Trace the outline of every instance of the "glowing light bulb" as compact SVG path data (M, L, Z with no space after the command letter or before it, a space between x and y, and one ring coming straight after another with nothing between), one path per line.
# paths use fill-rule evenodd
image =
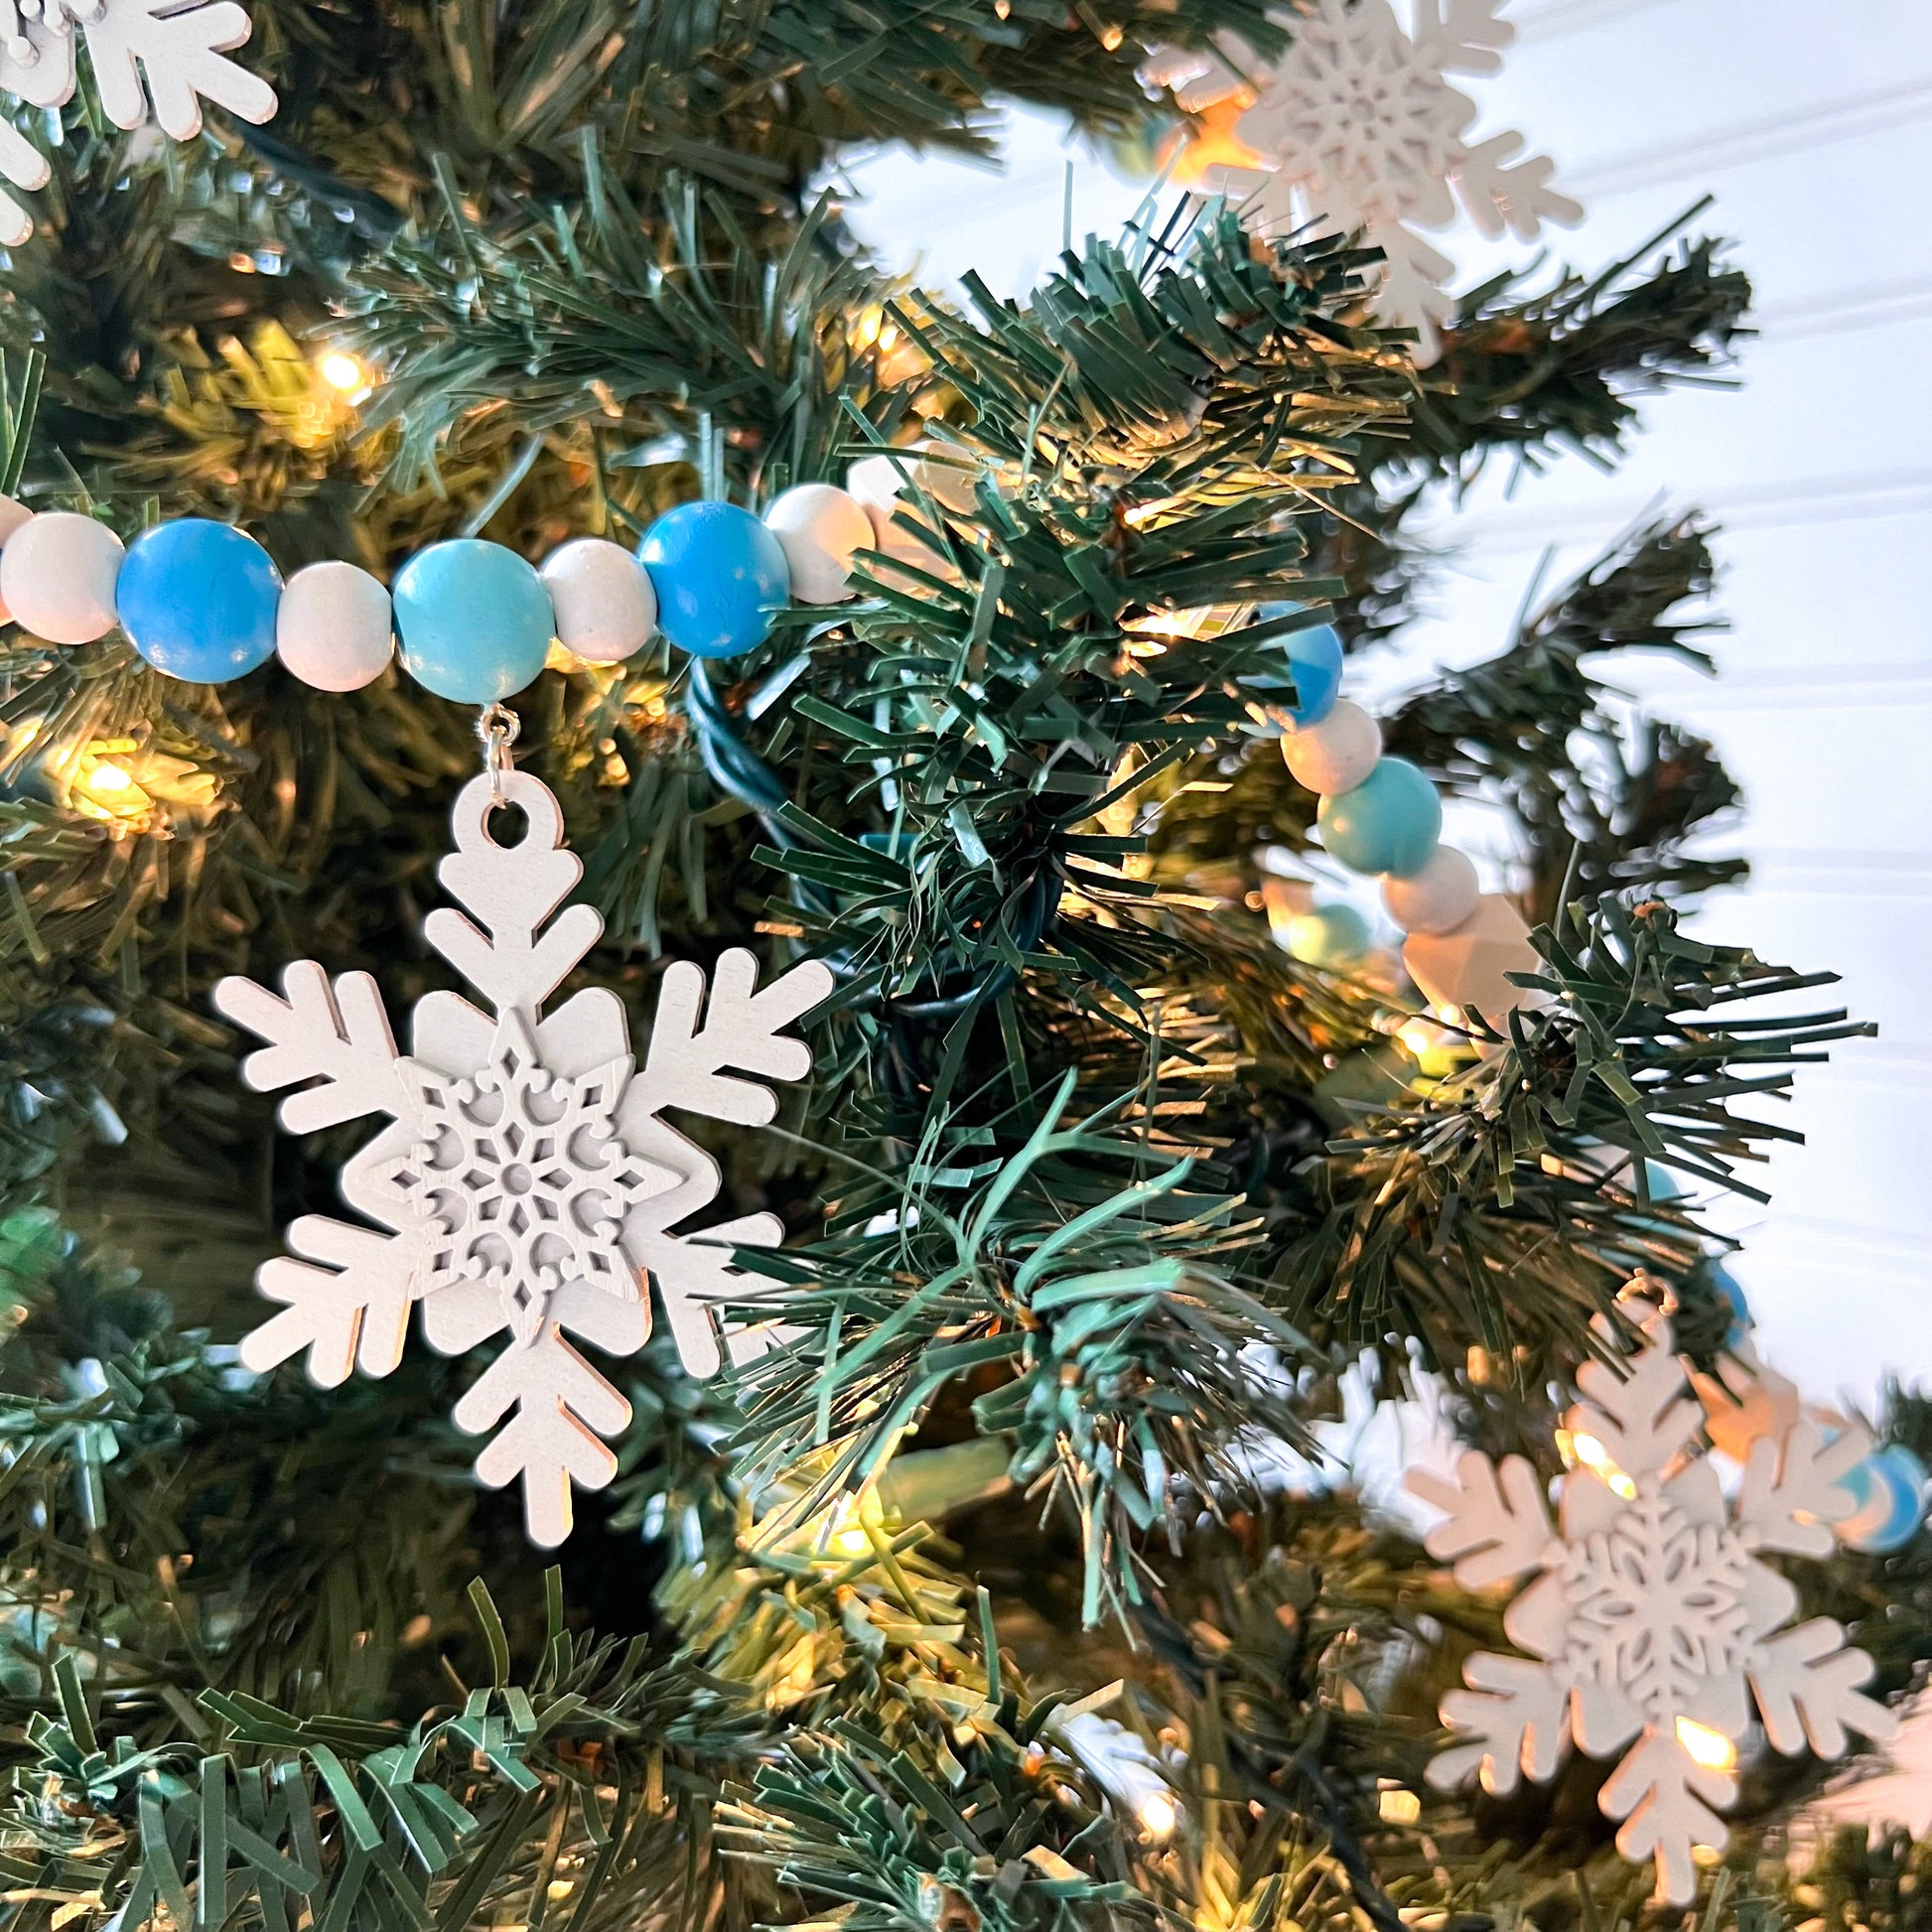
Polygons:
M1421 1800L1415 1792L1400 1788L1387 1788L1380 1791L1378 1800L1379 1816L1384 1823L1406 1826L1417 1824L1421 1816Z
M1675 1722L1676 1737L1688 1755L1703 1768L1726 1772L1736 1768L1737 1752L1733 1742L1720 1731L1689 1719L1680 1717Z
M358 359L348 352L338 350L326 354L321 358L320 371L325 381L347 396L368 387L367 373Z
M1579 1433L1572 1436L1572 1449L1577 1460L1601 1474L1614 1467L1607 1452L1596 1439L1586 1434Z
M125 769L113 763L101 761L95 763L85 774L84 782L89 790L97 794L113 795L125 793L134 787L135 781Z
M1140 1800L1137 1809L1140 1826L1146 1836L1157 1841L1166 1840L1173 1835L1178 1823L1178 1807L1169 1793L1156 1791L1148 1794Z

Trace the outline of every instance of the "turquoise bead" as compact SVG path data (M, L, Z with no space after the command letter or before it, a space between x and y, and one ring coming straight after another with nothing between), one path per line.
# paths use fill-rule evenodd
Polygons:
M227 524L187 516L145 530L129 547L115 585L116 617L136 651L159 671L186 681L214 684L252 671L274 653L281 580L267 552L252 538Z
M1303 963L1325 969L1339 969L1362 962L1371 950L1372 936L1367 919L1352 905L1340 903L1314 907L1289 920L1283 935L1289 953Z
M681 504L658 519L646 533L638 552L656 594L658 629L675 645L693 656L726 658L751 650L764 640L790 596L789 566L777 536L758 518L736 505L715 500Z
M1383 757L1359 787L1321 798L1317 818L1325 851L1338 863L1359 874L1405 877L1420 871L1437 845L1442 823L1441 804L1433 784L1422 771L1404 759Z
M1727 1342L1734 1343L1744 1337L1752 1322L1747 1300L1741 1286L1722 1263L1713 1261L1708 1267L1707 1274L1710 1281L1730 1307L1732 1318L1726 1337Z
M552 602L536 570L515 552L483 539L463 538L436 543L414 556L398 573L392 587L393 618L403 665L429 691L456 702L483 705L506 699L532 682L544 666L553 632Z
M1882 1445L1840 1480L1856 1499L1855 1513L1836 1525L1840 1538L1852 1549L1876 1555L1896 1551L1912 1540L1924 1519L1927 1472L1919 1457L1901 1444Z

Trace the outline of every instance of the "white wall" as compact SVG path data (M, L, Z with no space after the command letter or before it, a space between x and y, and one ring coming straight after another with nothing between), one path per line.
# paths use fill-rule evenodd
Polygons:
M1495 649L1542 552L1579 566L1629 521L1662 502L1705 505L1722 519L1723 605L1734 627L1714 642L1723 675L1714 685L1665 662L1615 673L1638 700L1710 734L1746 791L1752 885L1709 905L1700 929L1790 964L1841 970L1844 1001L1883 1030L1804 1074L1787 1119L1809 1137L1769 1166L1774 1204L1723 1216L1749 1244L1737 1265L1769 1351L1821 1395L1844 1389L1867 1401L1886 1367L1932 1380L1932 1018L1924 999L1932 921L1932 8L1906 0L1516 0L1520 39L1501 76L1470 83L1484 107L1477 133L1518 126L1590 211L1580 234L1555 236L1553 253L1590 269L1637 243L1707 191L1718 201L1699 225L1731 238L1758 291L1758 340L1744 351L1742 392L1683 392L1651 400L1629 462L1611 478L1572 459L1506 494L1502 466L1445 525L1460 552L1407 642L1410 661L1465 662ZM1117 229L1142 195L1038 115L1010 117L1004 180L968 164L885 153L854 163L855 224L888 255L941 281L972 265L1001 294L1027 289L1060 246L1070 159L1073 232ZM1512 257L1462 229L1449 245L1473 278Z

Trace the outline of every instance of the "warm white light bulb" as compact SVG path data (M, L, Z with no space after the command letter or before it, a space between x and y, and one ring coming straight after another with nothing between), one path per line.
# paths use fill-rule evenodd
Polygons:
M367 376L359 360L347 351L333 351L323 356L319 367L324 378L332 387L345 394L350 394L367 387Z
M1139 1822L1144 1833L1152 1839L1164 1840L1172 1836L1178 1823L1178 1809L1173 1799L1167 1793L1157 1791L1148 1794L1140 1800L1138 1807Z
M1675 1725L1677 1737L1687 1754L1700 1766L1711 1770L1729 1771L1738 1763L1735 1745L1721 1731L1686 1718L1678 1717Z

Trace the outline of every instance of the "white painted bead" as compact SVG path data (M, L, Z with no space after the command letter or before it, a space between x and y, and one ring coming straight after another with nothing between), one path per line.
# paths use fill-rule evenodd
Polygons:
M1393 921L1406 932L1433 935L1446 934L1461 924L1476 910L1480 895L1477 874L1472 862L1457 849L1439 843L1422 870L1405 878L1388 875L1382 887L1383 902Z
M882 507L867 506L873 533L872 547L895 563L904 563L927 578L954 585L964 582L962 573L952 559L946 540L940 537L935 548L908 525L908 519L928 528L915 506L908 502L903 508L890 502ZM890 564L874 562L872 569L879 578L901 589L920 590L922 582L891 568Z
M850 465L846 482L847 491L872 513L890 513L894 498L914 485L938 503L965 516L973 513L980 469L967 450L928 441L909 448L863 458Z
M1507 973L1540 971L1543 963L1530 942L1527 925L1511 900L1500 895L1482 895L1473 913L1451 932L1438 935L1415 933L1403 947L1404 964L1425 997L1434 1005L1478 1010L1490 1023L1499 1025L1509 1010L1540 1005L1547 996L1509 983Z
M591 663L621 662L642 648L656 631L657 596L644 566L624 547L602 538L584 537L564 544L547 558L539 573L552 601L558 641L572 654Z
M855 552L875 547L874 527L866 509L850 492L826 483L806 483L783 491L766 509L763 520L777 537L788 561L792 595L801 602L814 605L837 604L853 595L848 582Z
M1283 756L1292 774L1306 787L1323 796L1351 790L1365 780L1381 756L1381 734L1377 722L1358 706L1341 698L1319 722L1298 730L1292 729L1282 739Z
M105 525L83 514L56 511L30 517L9 536L0 552L0 598L16 621L36 635L54 643L74 644L96 640L116 624L115 587L125 551L120 539Z
M18 529L32 518L33 512L11 497L0 492L0 547ZM0 598L0 623L12 621L12 615Z
M391 602L388 590L367 571L345 561L323 561L301 568L286 582L276 612L276 651L290 673L315 689L341 693L362 688L381 674L393 652Z

